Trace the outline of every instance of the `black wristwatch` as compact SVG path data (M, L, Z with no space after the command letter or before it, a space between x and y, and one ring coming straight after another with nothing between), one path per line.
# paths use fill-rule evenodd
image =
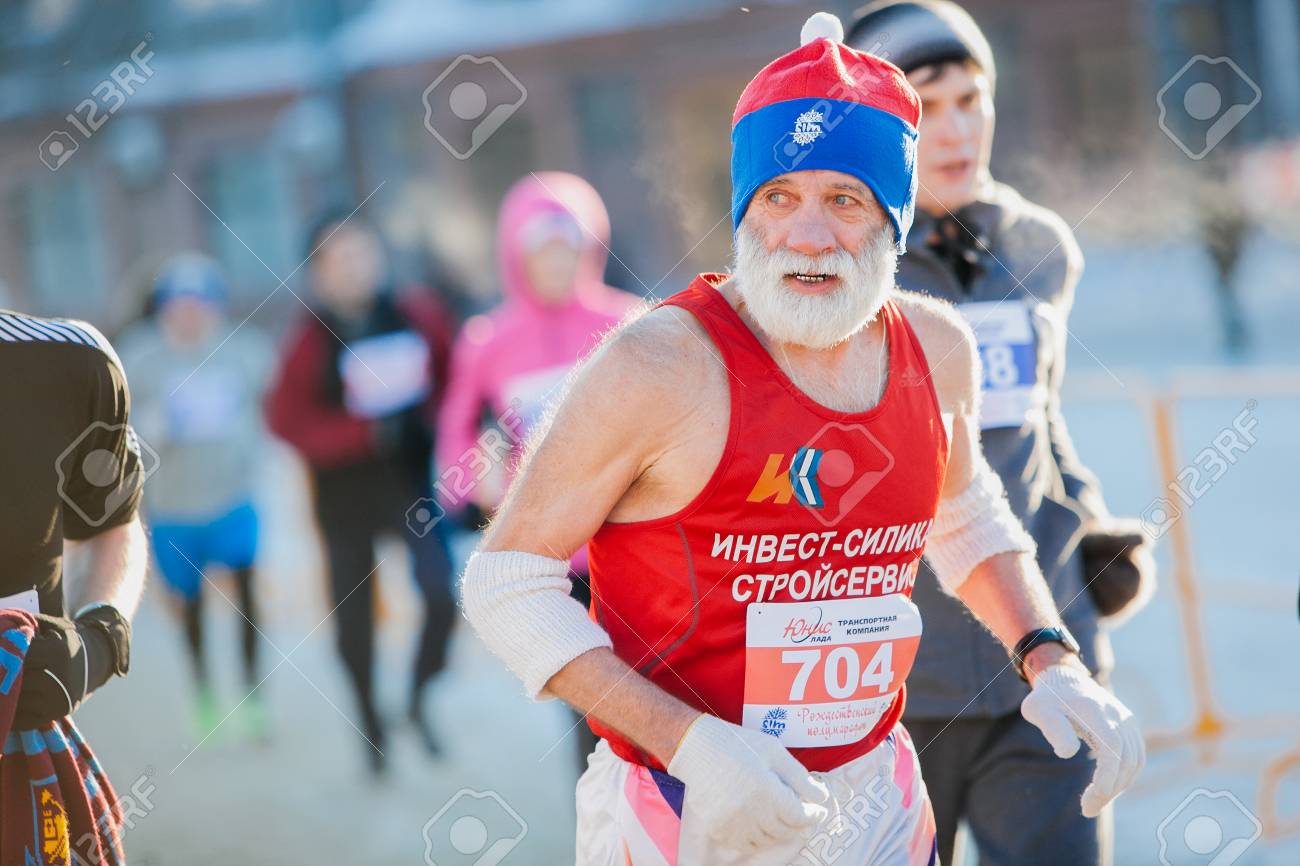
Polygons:
M1080 654L1080 645L1068 630L1062 625L1058 627L1047 627L1031 631L1019 640L1012 651L1012 664L1017 675L1025 682L1029 681L1024 669L1024 657L1035 648L1043 644L1055 642L1062 644L1065 648L1076 655Z

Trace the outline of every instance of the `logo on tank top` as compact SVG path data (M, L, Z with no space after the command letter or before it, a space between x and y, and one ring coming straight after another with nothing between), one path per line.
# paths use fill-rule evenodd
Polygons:
M782 453L770 454L746 500L753 503L770 501L778 505L797 504L806 508L826 526L833 526L862 502L892 471L896 461L887 447L863 425L831 422L824 426L803 446L797 448L792 456Z

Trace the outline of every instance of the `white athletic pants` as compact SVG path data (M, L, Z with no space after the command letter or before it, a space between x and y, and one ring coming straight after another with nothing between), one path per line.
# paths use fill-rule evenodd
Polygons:
M828 786L833 799L828 819L813 833L778 850L747 854L729 848L724 841L711 838L689 809L683 810L684 784L667 774L621 760L602 739L577 784L577 866L729 866L734 863L760 866L938 866L935 851L935 823L911 739L900 722L882 744L869 753L832 771L813 774Z

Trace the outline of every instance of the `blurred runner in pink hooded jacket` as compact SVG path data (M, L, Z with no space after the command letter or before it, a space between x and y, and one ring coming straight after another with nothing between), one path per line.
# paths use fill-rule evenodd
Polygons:
M634 296L606 285L603 280L610 232L609 216L595 188L578 176L557 172L540 172L521 178L504 198L498 222L498 256L504 299L496 309L467 320L454 348L449 382L439 419L438 464L442 471L457 464L464 465L483 427L485 414L521 439L540 418L575 364L598 344L603 332L617 323L638 302ZM499 502L519 447L503 471L485 476L466 496L442 503L453 512L472 502L489 511ZM574 571L586 573L586 549L574 555ZM465 479L456 492L464 491L472 479Z

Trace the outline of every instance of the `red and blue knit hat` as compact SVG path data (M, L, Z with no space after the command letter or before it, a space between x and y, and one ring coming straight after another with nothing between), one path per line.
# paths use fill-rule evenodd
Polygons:
M732 226L737 229L756 190L771 179L796 170L834 170L857 177L872 191L894 226L898 251L902 253L913 216L916 187L915 163L920 100L900 69L885 60L843 45L843 29L837 17L820 11L807 20L801 34L801 47L771 62L754 77L740 97L732 120Z

